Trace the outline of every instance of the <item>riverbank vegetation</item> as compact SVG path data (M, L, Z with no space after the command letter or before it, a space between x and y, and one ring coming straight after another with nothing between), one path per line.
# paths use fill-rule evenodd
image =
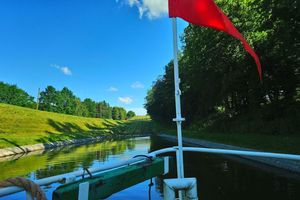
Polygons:
M272 150L276 150L276 145L280 146L280 141L284 142L286 137L292 139L286 140L293 144L293 138L298 137L300 129L300 95L299 72L300 61L299 56L299 22L298 1L294 0L281 1L276 0L229 1L217 0L218 5L227 13L236 26L243 34L258 54L261 60L263 69L263 80L260 81L255 65L250 55L245 52L241 44L233 38L223 33L210 29L189 25L182 36L183 47L180 57L180 71L182 95L182 113L186 120L184 124L186 129L196 137L216 139L228 143L237 143L241 146L252 141L252 148L264 143L272 143L274 137L276 141ZM146 108L152 119L160 123L170 124L175 115L173 73L173 65L172 60L165 68L165 73L156 80L146 98ZM240 138L240 142L234 142L235 136Z
M91 118L75 116L50 112L33 110L33 109L5 104L0 103L0 148L19 146L40 143L45 143L68 140L75 139L81 139L89 137L106 136L116 137L135 134L150 133L152 129L149 118L142 118L136 117L131 120L117 120L107 119Z
M99 118L119 120L124 120L135 116L135 114L132 110L127 112L124 108L120 107L111 107L108 103L104 101L96 102L89 98L84 99L83 101L78 97L69 89L65 86L62 90L58 90L51 86L47 86L47 88L39 93L38 101L36 102L34 101L34 97L31 96L26 92L15 85L11 85L6 83L0 82L0 103L4 103L14 105L46 111L79 116L86 117Z
M197 139L204 140L236 146L241 147L253 149L260 151L267 151L272 152L285 153L300 154L300 148L299 150L300 142L300 135L280 135L282 136L267 134L256 134L232 133L226 133L226 134L218 132L211 133L207 132L199 131L191 129L183 129L183 137L193 138ZM168 127L164 126L159 128L159 132L172 135L177 135L176 128L168 126Z

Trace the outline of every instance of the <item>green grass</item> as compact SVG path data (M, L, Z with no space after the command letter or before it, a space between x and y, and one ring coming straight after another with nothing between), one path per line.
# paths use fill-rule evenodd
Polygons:
M300 154L300 133L299 135L300 127L300 104L296 103L280 102L275 105L268 105L261 109L253 110L249 113L241 114L237 117L229 118L222 113L213 114L205 119L199 120L195 120L188 127L184 129L183 134L186 137L196 138L206 140L232 145L249 148L266 151ZM162 127L162 131L171 134L176 134L175 124L171 127Z
M210 133L202 131L188 130L183 130L183 137L187 137L211 141L226 144L255 149L264 151L268 151L284 153L289 153L300 154L300 136L294 135L276 135L264 134L230 133ZM165 127L161 127L160 132L161 132L173 135L177 135L175 128Z
M41 111L4 104L0 104L0 148L40 143L46 143L74 139L78 139L103 135L116 136L149 133L160 133L176 134L175 128L165 127L151 121L149 117L139 116L127 121L117 121L104 119L79 117L75 116L54 113ZM188 129L183 131L184 137L188 137L201 139L250 148L267 151L290 153L295 153L300 154L300 136L294 135L248 134L250 133L226 133L208 132L196 129Z
M40 143L46 143L66 140L75 139L79 139L104 135L116 136L122 134L134 134L138 132L141 133L139 128L149 127L149 119L143 119L138 118L135 120L121 121L117 121L105 119L80 117L55 113L42 111L38 111L31 109L15 106L4 104L0 104L0 148Z

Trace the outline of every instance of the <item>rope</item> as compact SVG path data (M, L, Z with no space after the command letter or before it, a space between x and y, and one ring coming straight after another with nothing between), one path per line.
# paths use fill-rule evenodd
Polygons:
M14 178L10 178L6 180L2 181L0 181L0 188L8 187L12 186L16 186L24 189L26 191L31 193L32 198L36 198L36 200L47 200L44 193L38 185L32 181L21 177L18 177Z
M93 177L91 173L88 168L83 168L82 180L83 179L85 178L85 172L87 172L90 178L94 178Z
M153 180L151 177L150 182L151 183L147 186L149 186L148 191L148 199L151 200L151 189L154 184L153 185Z

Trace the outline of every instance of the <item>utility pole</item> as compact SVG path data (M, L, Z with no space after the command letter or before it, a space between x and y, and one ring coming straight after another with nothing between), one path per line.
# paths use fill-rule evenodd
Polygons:
M40 88L38 88L37 102L36 106L36 110L39 110L39 106L40 92Z

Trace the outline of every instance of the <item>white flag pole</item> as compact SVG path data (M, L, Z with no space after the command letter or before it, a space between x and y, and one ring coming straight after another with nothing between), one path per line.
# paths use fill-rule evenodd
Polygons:
M184 168L183 157L183 153L182 146L183 148L182 141L182 121L184 121L184 118L182 118L181 113L181 106L180 97L181 93L179 85L180 83L179 73L178 64L178 55L177 28L177 20L176 18L172 18L173 34L173 38L174 58L174 74L175 94L175 98L176 114L176 118L172 120L175 121L177 125L178 144L177 159L177 172L178 178L184 178Z

